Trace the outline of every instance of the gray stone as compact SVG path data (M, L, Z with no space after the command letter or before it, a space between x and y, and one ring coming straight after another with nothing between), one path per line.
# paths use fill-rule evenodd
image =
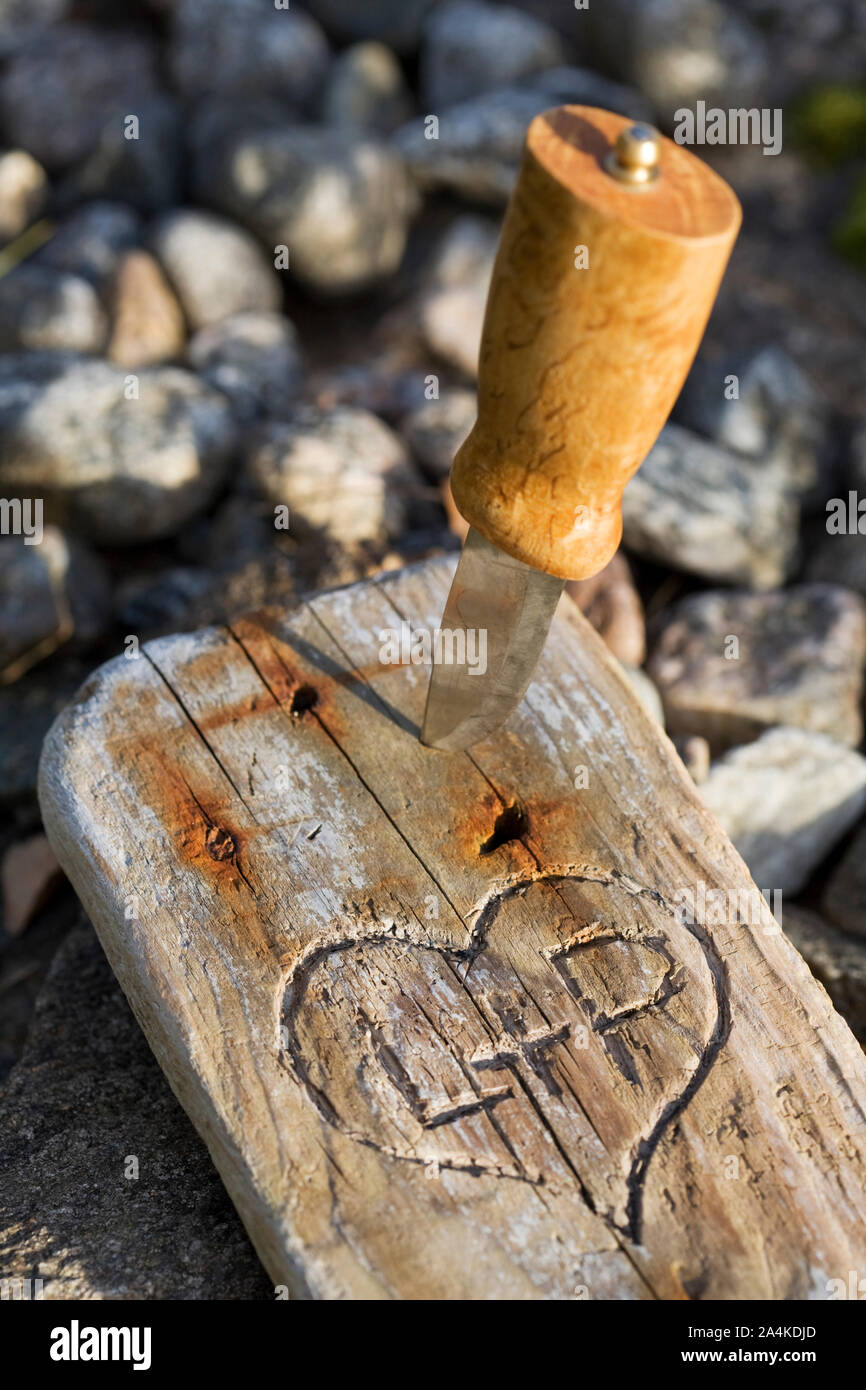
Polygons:
M60 948L41 991L23 1056L10 1074L0 1104L0 1199L4 1278L43 1279L43 1299L273 1299L273 1290L213 1167L205 1147L182 1112L145 1041L89 925L74 928ZM137 1176L130 1176L132 1158L138 1159Z
M431 139L432 128L423 115L395 131L392 143L423 190L448 192L469 200L505 205L514 185L528 127L534 117L550 106L550 99L544 92L513 87L488 93L459 103L438 114L438 133Z
M862 1045L866 1043L866 944L853 940L822 919L817 913L796 904L784 906L781 921L785 934L807 962L812 973L826 989L835 1008L846 1020Z
M738 849L761 891L779 891L794 896L803 888L812 872L866 808L866 758L823 734L781 726L767 732L754 742L732 750L712 765L709 776L700 789L701 796Z
M195 209L177 209L158 219L149 232L149 245L166 272L178 296L190 327L193 331L235 314L247 312L271 312L279 309L282 301L281 287L274 266L250 232L217 215Z
M279 8L253 0L221 0L204 11L200 0L175 0L172 12L169 64L173 81L183 96L194 100L208 94L240 97L270 95L295 111L304 108L318 92L329 64L328 42L315 19L295 8Z
M653 449L625 490L623 501L624 537L627 548L647 558L721 582L767 588L780 584L791 571L796 559L799 516L798 506L777 469L763 470L742 456L708 442L680 426L667 424Z
M866 827L860 826L838 864L830 874L822 897L821 906L823 911L835 925L857 936L866 937Z
M74 206L88 199L117 200L148 214L160 211L180 201L183 181L183 122L180 108L174 98L162 93L130 101L122 114L106 121L96 145L81 165L64 180L57 197L64 206ZM134 116L138 123L135 138L127 137L127 116Z
M778 723L825 733L848 745L858 746L864 732L861 710L866 649L866 601L838 586L816 584L796 586L768 594L711 591L689 596L658 615L648 670L663 696L669 730L678 734L700 734L710 742L714 752L751 740Z
M624 553L620 548L602 570L590 578L566 583L565 592L577 605L614 654L625 666L640 667L644 663L646 652L646 634L643 604L635 586L630 566Z
M48 525L37 545L18 537L0 538L0 679L6 684L69 641L79 647L87 647L105 633L111 610L108 577L101 562L80 543Z
M735 10L714 0L605 0L604 4L592 7L589 17L594 43L604 65L647 94L663 123L670 128L677 108L694 106L699 99L726 108L758 104L768 76L767 53L761 36Z
M44 168L23 149L0 152L0 242L7 242L21 235L43 210L48 194L48 183Z
M806 554L805 577L811 581L831 583L837 583L854 592L866 597L866 537L860 533L820 534Z
M133 378L102 361L41 354L0 358L0 488L6 496L43 497L46 515L101 543L115 545L151 540L170 535L210 503L221 486L236 442L230 407L224 397L186 371L172 367L146 368Z
M307 0L306 7L336 40L345 43L373 39L386 43L400 53L407 52L417 47L424 19L436 0L364 0L363 5L354 0Z
M135 635L142 641L173 632L184 630L186 616L192 604L202 599L214 586L214 575L207 569L188 566L175 566L155 574L148 572L126 576L118 586L115 597L116 618L126 635Z
M51 173L67 169L89 156L98 146L111 122L122 128L123 116L136 113L137 104L156 93L156 53L154 45L142 35L81 24L62 24L38 33L15 55L0 76L0 118L7 142L28 151Z
M237 421L245 423L262 414L279 417L290 411L302 379L302 366L296 331L288 319L276 313L248 313L234 315L200 330L188 344L188 361L209 383L228 397Z
M102 292L112 284L121 260L127 251L139 245L141 237L141 219L133 209L122 204L98 201L81 207L60 220L54 235L33 257L33 264L50 265L56 269L88 280Z
M365 542L380 544L405 530L411 499L420 490L420 481L409 460L401 440L383 422L365 411L343 407L327 412L300 406L289 421L264 425L247 458L248 472L261 495L272 504L289 506L291 531L316 532L343 546Z
M85 279L57 271L50 267L25 262L0 279L0 352L52 350L99 354L105 346L108 333L108 322L93 286Z
M567 66L547 69L524 79L520 85L528 90L541 94L548 106L571 104L594 106L613 111L636 121L652 122L653 107L638 89L617 82L589 68Z
M412 115L412 101L399 63L391 50L383 44L370 41L352 46L341 53L332 66L322 104L322 116L327 124L359 131L370 131L388 135Z
M725 447L757 459L762 468L778 467L796 492L808 498L816 495L827 474L824 465L828 450L828 424L825 411L807 377L782 349L772 346L726 356L717 363L701 362L692 369L676 406L676 421ZM732 388L731 377L736 377L737 399L726 399Z
M0 56L8 56L24 43L40 33L45 27L65 18L70 6L70 0L0 0Z
M11 685L0 687L0 806L26 812L35 807L37 768L43 740L54 718L74 696L77 689L92 670L93 658L75 653L68 644Z
M866 421L856 428L851 439L849 465L847 471L848 476L846 480L852 488L858 492L858 500L863 501L866 497ZM863 516L863 530L866 535L866 515ZM866 514L866 506L862 513Z
M468 377L473 378L477 375L479 349L488 290L498 243L498 227L492 220L464 215L455 221L439 243L421 299L420 314L422 334L429 349Z
M621 664L622 673L638 700L650 717L664 729L665 721L663 706L659 693L653 682L644 671L637 667L629 665Z
M703 737L696 735L673 735L672 740L677 752L692 780L698 785L704 782L709 774L711 755L709 743Z
M331 409L339 405L357 406L380 416L390 423L396 422L424 404L431 382L430 371L417 368L403 368L384 359L318 369L309 376L306 389L311 401L322 409Z
M447 107L485 92L520 83L522 78L564 63L564 49L559 35L547 24L510 5L490 4L483 0L450 0L433 8L424 28L420 65L421 94L427 111L439 114Z
M477 412L477 397L474 391L456 388L444 390L440 398L428 401L407 416L403 422L402 431L412 453L426 474L435 482L442 482L449 475L455 454L475 423Z
M393 272L402 260L413 202L412 189L402 162L387 146L371 138L357 139L341 131L305 126L284 127L229 135L216 151L210 150L199 168L198 191L203 200L246 225L259 236L273 257L276 247L288 248L291 275L307 286L324 294L350 293L372 284Z

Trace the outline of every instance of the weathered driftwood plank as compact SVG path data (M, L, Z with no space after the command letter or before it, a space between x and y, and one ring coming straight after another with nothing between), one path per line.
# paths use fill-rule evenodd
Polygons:
M855 1040L765 908L750 922L737 893L753 888L741 861L701 803L664 736L641 711L595 634L573 609L557 618L533 687L505 730L467 755L437 754L417 742L428 671L380 664L380 630L405 621L435 629L453 566L445 560L316 598L297 611L152 643L137 662L119 659L96 674L50 732L42 762L41 799L50 840L95 923L109 958L176 1093L203 1136L272 1278L298 1296L334 1298L819 1298L866 1259L865 1062ZM710 890L727 892L731 909L721 926L676 911L685 893L718 906Z

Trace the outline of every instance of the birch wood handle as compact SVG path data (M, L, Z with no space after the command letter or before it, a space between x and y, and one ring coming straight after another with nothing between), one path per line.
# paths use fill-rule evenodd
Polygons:
M605 167L621 131L631 122L594 107L558 107L536 118L529 127L520 174L505 219L489 293L480 355L478 420L454 460L452 488L457 507L470 524L505 551L538 568L565 578L589 578L606 564L620 543L622 489L652 446L678 395L701 338L742 218L739 203L726 183L687 150L662 138L656 180L640 189L620 182Z

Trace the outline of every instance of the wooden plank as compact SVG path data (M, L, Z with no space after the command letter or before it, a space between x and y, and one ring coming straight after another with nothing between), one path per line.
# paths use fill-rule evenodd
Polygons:
M300 609L149 644L139 661L116 660L96 674L52 729L42 760L41 799L50 841L93 919L109 958L176 1093L203 1137L272 1279L302 1298L823 1298L866 1254L863 1136L866 1063L856 1042L754 891L742 862L702 804L665 738L639 707L602 644L572 606L558 615L533 687L504 731L467 754L438 754L417 743L428 671L379 661L383 628L436 627L453 567L447 559L315 598Z

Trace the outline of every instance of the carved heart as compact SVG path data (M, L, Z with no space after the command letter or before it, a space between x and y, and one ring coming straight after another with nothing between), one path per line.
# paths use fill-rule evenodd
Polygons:
M285 990L283 1013L288 1060L320 1114L341 1132L398 1160L574 1190L631 1240L640 1240L641 1197L647 1166L664 1133L702 1083L727 1032L723 966L702 928L682 925L657 895L607 873L572 870L511 884L486 904L465 947L422 943L382 933L320 946L295 971Z

